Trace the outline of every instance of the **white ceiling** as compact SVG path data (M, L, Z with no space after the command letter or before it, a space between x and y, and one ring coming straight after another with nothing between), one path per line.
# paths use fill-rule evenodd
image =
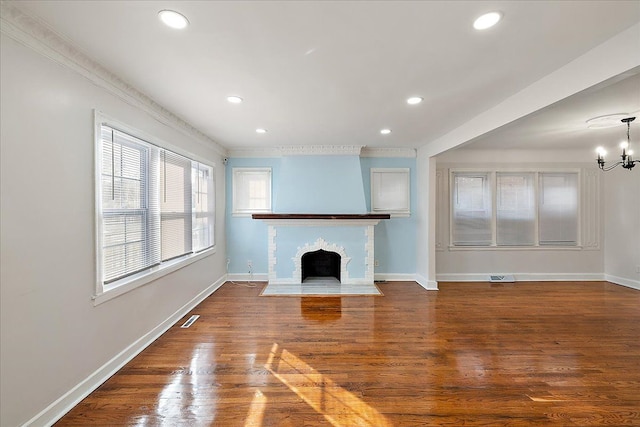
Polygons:
M84 1L22 1L15 3L24 11L35 16L102 65L226 148L329 144L349 144L376 147L419 147L446 133L627 28L640 21L640 1L341 1ZM508 126L478 140L478 147L497 148L525 144L548 148L557 137L570 144L582 136L584 120L590 116L640 109L640 86L637 73L633 78L601 87L607 98L588 91ZM161 25L156 12L172 8L187 16L191 25L184 31L173 30ZM480 33L471 27L478 15L493 10L504 12L504 20L492 29ZM410 107L404 100L413 94L424 97L424 103ZM228 95L240 95L246 102L236 106L225 101ZM394 130L387 136L378 134L383 126ZM255 134L258 127L269 129L266 135Z

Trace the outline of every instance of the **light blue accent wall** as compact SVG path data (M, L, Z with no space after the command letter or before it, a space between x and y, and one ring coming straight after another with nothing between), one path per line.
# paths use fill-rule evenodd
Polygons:
M274 202L274 212L279 213L362 214L367 212L364 195L359 156L288 156L282 158L279 174L279 186L275 187Z
M226 222L227 256L231 261L229 265L229 273L244 274L248 273L247 260L252 260L254 273L268 273L267 234L267 226L263 221L254 220L250 217L232 217L232 167L272 167L273 210L277 213L365 213L371 211L370 168L410 168L411 186L411 216L404 218L393 218L381 221L375 228L375 259L379 261L379 266L374 269L376 273L393 274L416 274L416 231L417 223L415 215L417 190L416 185L416 160L412 158L360 158L356 156L292 156L279 158L230 158L226 167ZM356 191L355 186L336 191L323 188L320 180L310 183L282 173L283 163L293 163L287 165L290 170L304 171L321 170L324 177L332 176L333 185L356 173L358 177L353 181L362 183L362 190ZM302 206L308 202L312 207L304 210L291 208L293 201ZM319 207L317 201L324 198L327 205L323 208ZM343 203L352 210L339 209L338 202ZM308 190L309 186L317 190L312 192ZM329 192L333 192L333 198L328 197ZM354 166L354 159L358 162Z
M375 259L379 261L379 266L375 268L375 273L385 273L414 274L416 270L416 232L417 228L416 211L417 196L416 163L416 158L372 158L364 157L360 159L367 209L371 211L371 189L370 168L410 168L410 205L411 213L410 217L399 217L381 221L375 228Z
M272 193L278 187L278 172L280 165L281 158L229 158L225 171L226 179L226 227L227 257L230 261L228 273L248 274L247 261L252 260L254 273L268 273L267 242L267 226L262 220L255 220L250 217L237 217L232 215L233 206L232 201L233 196L232 177L232 168L237 167L272 167Z
M343 247L351 259L347 266L350 278L364 278L366 269L366 251L362 242L366 240L365 227L338 226L326 227L287 227L279 226L277 230L277 259L276 272L278 278L290 278L295 268L293 259L296 255L302 241L313 245L320 236L328 243Z

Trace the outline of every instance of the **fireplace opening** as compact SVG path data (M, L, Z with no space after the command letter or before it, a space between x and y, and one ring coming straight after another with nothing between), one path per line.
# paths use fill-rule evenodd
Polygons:
M301 278L303 283L307 278L316 277L332 277L336 279L340 282L341 261L341 257L338 253L326 251L321 249L316 251L306 253L302 255L301 260L302 273Z

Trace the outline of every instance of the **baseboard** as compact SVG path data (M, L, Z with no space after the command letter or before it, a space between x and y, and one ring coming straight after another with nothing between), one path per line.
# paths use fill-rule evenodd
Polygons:
M415 274L397 273L374 273L374 280L379 281L411 281L411 282L415 281Z
M428 290L438 290L438 281L431 281L424 277L424 276L417 274L414 275L414 280L421 286L425 289Z
M514 276L516 282L527 281L600 281L605 280L604 275L597 273L508 273ZM489 282L490 273L467 273L463 274L436 274L437 282Z
M268 281L268 273L256 273L252 274L236 273L227 274L227 280L232 281Z
M108 379L170 328L186 314L225 283L227 276L223 276L209 286L184 305L168 318L152 330L137 340L81 382L23 425L31 427L48 426L53 424Z
M619 285L631 288L636 290L640 290L640 281L609 275L605 274L604 276L604 280Z

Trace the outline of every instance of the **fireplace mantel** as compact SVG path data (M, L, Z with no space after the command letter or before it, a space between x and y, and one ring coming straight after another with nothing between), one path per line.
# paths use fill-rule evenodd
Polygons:
M266 213L264 214L252 214L252 219L305 219L344 220L373 219L389 219L391 214L314 214L292 213L287 214L271 213Z
M268 226L267 236L268 244L268 278L270 284L302 284L302 256L306 253L321 250L338 253L341 259L340 274L340 282L346 284L372 284L374 280L374 228L381 220L390 219L390 214L355 214L257 213L252 215L252 219L263 220Z
M306 214L296 213L284 214L272 213L266 214L252 214L252 218L262 220L271 225L292 225L313 226L322 225L327 226L350 225L375 225L381 220L390 219L390 214Z

